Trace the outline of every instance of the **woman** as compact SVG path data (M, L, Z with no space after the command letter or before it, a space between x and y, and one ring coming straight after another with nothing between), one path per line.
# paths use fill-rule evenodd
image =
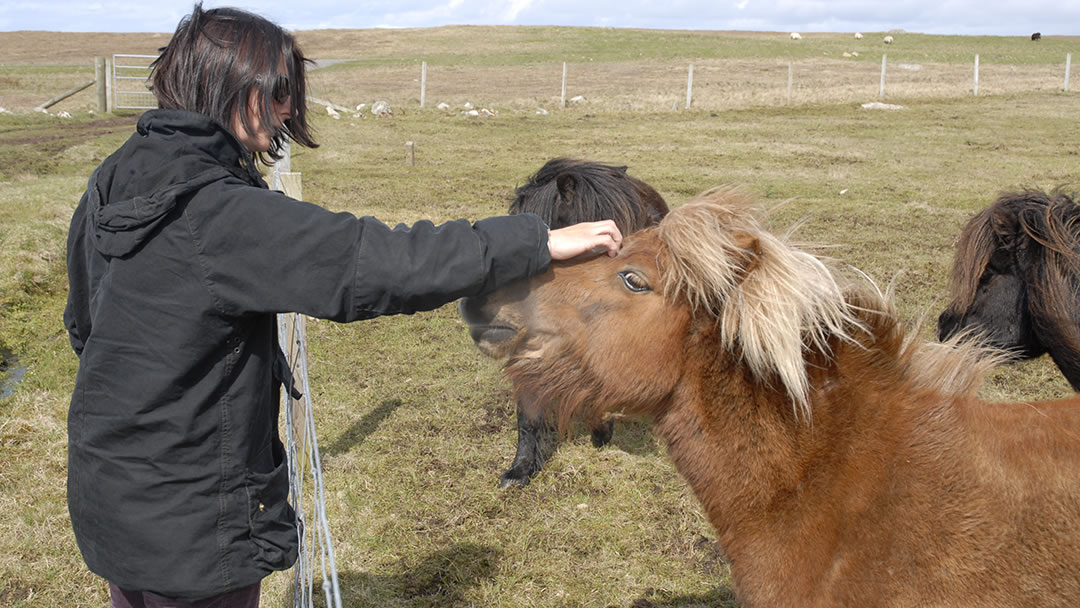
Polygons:
M95 171L73 217L68 242L69 297L64 319L80 363L69 415L68 505L78 545L89 568L109 581L113 606L257 606L260 580L272 571L291 567L298 553L294 514L287 502L288 484L284 451L277 434L279 390L286 369L276 338L275 313L293 311L341 322L437 308L462 296L479 294L544 270L551 259L563 259L600 248L614 256L622 238L612 222L580 224L551 232L535 215L522 215L436 225L425 221L392 229L374 219L331 212L268 190L256 166L277 159L287 138L307 147L315 146L305 118L305 59L291 35L261 17L233 9L204 10L197 3L153 66L151 83L160 107L141 116L136 133Z

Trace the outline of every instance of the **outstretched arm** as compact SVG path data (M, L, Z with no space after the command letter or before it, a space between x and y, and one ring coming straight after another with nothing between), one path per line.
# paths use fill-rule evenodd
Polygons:
M550 231L548 244L552 260L565 260L587 252L598 251L604 251L613 258L617 254L622 241L622 236L618 228L613 221L609 220L594 222L585 222Z

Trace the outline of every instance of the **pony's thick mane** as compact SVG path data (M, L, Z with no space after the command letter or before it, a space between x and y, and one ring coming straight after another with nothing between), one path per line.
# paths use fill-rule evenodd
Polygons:
M754 377L764 382L778 377L802 419L810 420L810 389L806 358L808 349L831 357L830 341L844 342L888 355L897 374L916 389L930 389L946 394L974 394L986 372L1003 359L977 344L955 340L942 344L924 344L916 339L918 332L904 329L892 305L892 293L882 293L867 277L864 285L842 284L819 258L790 244L787 235L777 236L762 229L759 219L760 212L749 197L734 189L714 189L671 211L657 229L663 247L660 256L665 297L685 298L696 313L704 311L719 323L722 346L731 352L739 352Z
M895 300L891 285L886 293L863 291L848 291L847 299L861 316L873 343L868 342L866 352L871 358L876 351L888 357L897 383L905 382L915 391L930 391L945 396L958 396L975 397L989 371L1009 360L1009 353L990 346L981 336L967 332L961 332L942 342L927 342L920 339L925 318L920 319L910 325L901 321L894 305Z
M822 260L789 244L786 239L763 230L751 199L734 189L711 189L671 212L659 226L659 237L669 255L661 257L668 262L662 270L665 294L670 297L685 296L695 311L706 310L718 319L724 348L732 350L737 346L754 376L762 380L777 375L803 417L809 419L809 386L803 350L809 348L828 354L830 338L854 342L853 332L865 332L864 324L844 296L844 291Z
M1025 189L1001 194L993 203L973 217L964 228L957 240L957 257L950 279L951 313L961 313L972 305L982 276L994 251L1001 247L1013 249L1018 245L1016 238L1025 238L1038 247L1029 248L1029 255L1035 253L1034 261L1059 280L1047 282L1046 288L1054 289L1061 285L1077 285L1080 281L1080 207L1074 201L1074 197L1058 188L1048 193L1033 189ZM1061 302L1068 301L1067 294L1059 294L1046 299Z
M603 218L611 218L625 235L658 222L667 211L667 205L656 191L643 182L627 174L627 167L575 159L557 158L549 161L523 185L516 189L508 211L512 214L525 212L537 214L552 228L560 228L571 224Z

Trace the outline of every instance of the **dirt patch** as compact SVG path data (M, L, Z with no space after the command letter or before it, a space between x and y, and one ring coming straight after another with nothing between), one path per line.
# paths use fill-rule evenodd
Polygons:
M61 125L41 123L7 129L0 136L0 180L7 180L26 175L41 176L56 172L60 162L59 157L68 149L100 137L121 132L131 132L138 119L137 114L84 122L66 122Z
M33 591L29 587L15 583L10 586L0 590L0 606L6 606L13 605L18 602L28 599L33 595Z
M30 126L5 130L4 135L0 140L6 145L46 145L50 142L73 140L84 141L91 138L114 133L121 130L130 130L137 122L138 116L133 115L105 119L83 123L75 123L67 126L61 131L41 132L41 126Z

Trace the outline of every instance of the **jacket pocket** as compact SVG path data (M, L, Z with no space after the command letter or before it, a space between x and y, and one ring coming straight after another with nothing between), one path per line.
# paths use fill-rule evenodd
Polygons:
M246 472L246 487L251 541L255 560L274 570L288 569L296 561L298 549L298 524L294 510L288 502L289 483L287 459L281 458L280 463L269 473ZM277 441L274 449L283 449Z

